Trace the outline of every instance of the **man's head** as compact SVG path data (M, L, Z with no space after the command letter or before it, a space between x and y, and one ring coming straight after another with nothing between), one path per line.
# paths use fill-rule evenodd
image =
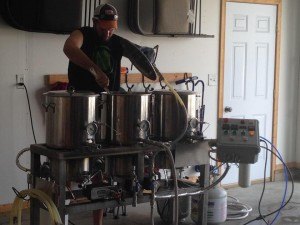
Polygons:
M109 4L102 4L95 8L93 20L94 26L98 34L101 38L104 41L108 41L112 35L115 29L117 29L118 14L116 8Z

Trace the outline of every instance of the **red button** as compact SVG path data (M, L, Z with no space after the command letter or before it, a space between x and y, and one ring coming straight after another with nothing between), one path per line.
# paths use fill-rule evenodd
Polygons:
M252 136L254 136L255 132L256 131L249 131L249 135Z

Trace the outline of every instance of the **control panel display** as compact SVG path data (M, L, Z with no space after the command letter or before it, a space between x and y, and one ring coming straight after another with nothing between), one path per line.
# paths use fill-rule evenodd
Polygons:
M252 163L256 163L258 159L258 155L260 151L259 130L259 125L258 120L248 119L238 119L226 118L222 118L218 120L217 135L217 159L223 162L234 163L245 163L249 164Z

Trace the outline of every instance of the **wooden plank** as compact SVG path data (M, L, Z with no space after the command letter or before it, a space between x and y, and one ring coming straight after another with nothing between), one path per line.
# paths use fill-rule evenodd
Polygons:
M0 214L9 214L11 212L12 208L12 204L2 204L4 205L0 205ZM29 202L24 202L23 209L25 209L29 208Z
M225 54L225 40L226 16L226 0L222 0L221 5L221 19L220 36L219 55L219 80L218 78L219 81L218 86L219 84L218 93L218 118L222 118L223 117L223 113L224 89L224 80Z
M277 22L276 39L275 60L275 69L274 82L273 103L273 118L272 125L273 123L272 136L272 142L276 147L277 145L278 125L278 116L279 86L280 66L280 57L281 51L280 53L281 45L281 33L282 13L282 4L281 0L280 0L278 5L277 6ZM272 153L271 160L271 181L275 181L276 158Z
M51 75L46 75L46 80L45 78L46 85L51 85L56 83L57 82L64 82L68 83L68 78L67 74L49 74ZM174 82L181 79L188 77L190 77L193 75L190 73L163 73L164 78L169 82ZM131 73L133 74L128 74L128 83L142 83L142 75L139 73ZM145 83L154 83L159 82L158 78L154 81L151 80L147 78L145 78ZM120 79L121 84L125 83L125 75L123 72L121 75L121 81Z
M162 73L163 77L169 82L174 82L181 79L189 77L193 76L192 75L191 73ZM142 83L142 75L139 73L135 73L131 74L128 74L128 83ZM158 78L154 81L147 78L145 78L145 83L155 83L159 82L159 80ZM125 75L122 75L121 78L121 84L124 83L125 83Z
M56 83L57 82L61 82L68 83L68 78L67 74L49 74L51 75L46 75L46 85L51 85Z
M288 162L290 163L286 163L287 167L290 169L299 169L300 167L300 163L292 162ZM284 165L282 164L276 164L275 172L279 171L283 171L284 169Z

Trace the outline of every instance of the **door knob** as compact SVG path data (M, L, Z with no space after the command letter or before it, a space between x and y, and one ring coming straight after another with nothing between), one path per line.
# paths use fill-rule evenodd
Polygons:
M228 106L226 106L224 110L226 113L231 112L232 112L232 108Z

